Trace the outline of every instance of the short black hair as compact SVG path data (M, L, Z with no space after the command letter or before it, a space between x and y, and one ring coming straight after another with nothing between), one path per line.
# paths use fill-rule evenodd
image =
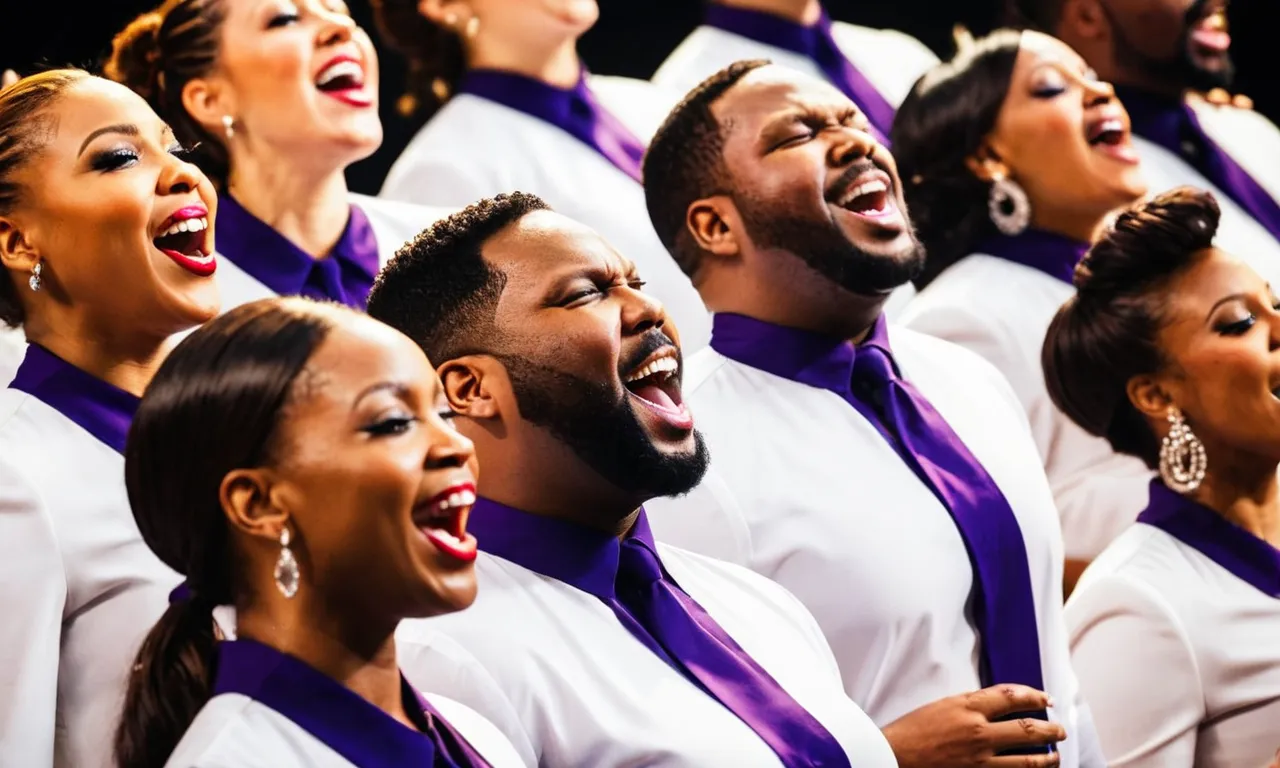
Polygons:
M723 137L719 123L711 111L712 106L748 72L771 63L767 60L757 59L735 62L709 77L690 91L670 113L652 138L644 158L643 175L646 204L655 231L686 275L694 278L701 261L701 251L691 239L685 224L688 207L693 201L725 191L728 175L723 156Z
M1033 29L1053 35L1059 26L1065 5L1065 0L1005 0L1005 24L1012 27Z
M1077 265L1073 279L1078 293L1059 309L1046 334L1042 350L1042 366L1048 393L1054 404L1085 431L1108 440L1115 452L1139 457L1152 469L1158 465L1159 441L1146 420L1128 399L1127 382L1135 376L1160 372L1168 362L1157 336L1166 321L1169 285L1175 277L1194 264L1196 255L1210 248L1218 228L1220 211L1212 193L1184 186L1136 204L1123 211Z
M513 192L481 200L431 225L400 249L379 274L369 295L367 310L370 316L403 332L418 344L435 366L464 355L487 351L479 343L491 326L499 297L506 285L506 274L487 263L481 254L482 245L502 230L533 211L551 209L542 199L529 193Z

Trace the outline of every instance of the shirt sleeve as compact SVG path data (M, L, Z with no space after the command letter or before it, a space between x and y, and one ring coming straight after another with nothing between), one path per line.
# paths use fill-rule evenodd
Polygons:
M19 766L47 766L53 764L54 736L62 620L67 586L55 532L38 491L9 463L0 461L0 604L5 608L0 630L0 764Z
M1164 600L1150 588L1123 576L1111 575L1084 584L1072 597L1066 609L1071 638L1072 658L1085 696L1091 703L1099 739L1109 765L1115 768L1191 768L1195 763L1197 728L1204 716L1204 697L1196 659L1185 632Z
M410 683L428 694L435 693L449 698L471 709L497 728L515 750L523 764L529 768L538 768L540 753L523 725L517 712L498 683L476 658L451 638L418 622L403 622L397 632L397 657L401 668Z

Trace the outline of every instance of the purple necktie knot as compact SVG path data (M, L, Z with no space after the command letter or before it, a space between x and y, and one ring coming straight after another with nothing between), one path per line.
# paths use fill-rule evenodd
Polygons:
M630 538L620 546L617 586L620 590L631 589L643 589L663 580L664 575L656 555L645 544Z
M879 392L888 384L898 379L892 358L888 352L875 344L864 344L856 348L852 376L853 385L872 391Z

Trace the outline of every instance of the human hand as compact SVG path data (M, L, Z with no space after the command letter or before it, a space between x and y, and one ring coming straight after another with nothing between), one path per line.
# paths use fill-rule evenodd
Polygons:
M1218 106L1232 106L1237 108L1249 110L1253 109L1253 103L1252 99L1242 94L1231 94L1223 88L1215 88L1203 94L1204 99L1209 103Z
M1064 740L1067 734L1060 724L1029 717L1001 721L1006 716L1034 712L1052 706L1047 693L1022 685L1006 684L943 699L924 706L887 725L883 730L902 768L1038 768L1059 765L1060 757L1057 752L1029 755L1000 755L1005 751L1046 746Z

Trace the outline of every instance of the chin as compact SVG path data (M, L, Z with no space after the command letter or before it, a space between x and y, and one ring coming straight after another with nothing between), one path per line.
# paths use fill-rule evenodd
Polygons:
M452 573L430 573L428 582L423 584L414 612L415 618L428 618L458 612L471 606L475 601L478 591L474 568L469 568L464 571Z

